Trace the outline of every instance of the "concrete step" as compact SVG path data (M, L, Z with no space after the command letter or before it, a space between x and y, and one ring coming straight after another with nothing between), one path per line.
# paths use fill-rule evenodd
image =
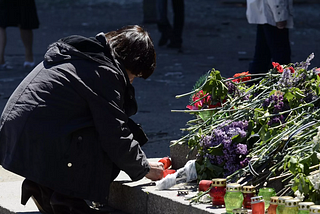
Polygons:
M197 186L195 183L183 184L179 184L173 187L169 190L164 190L160 191L156 189L155 183L145 178L133 183L127 174L121 172L111 186L109 205L118 210L110 214L172 214L202 214L213 213L220 214L225 212L225 209L216 209L211 206L211 204L202 204L190 205L185 197L197 194ZM0 214L18 213L31 214L35 214L40 213L31 199L25 206L20 204L21 185L24 178L0 168L0 176L8 179L0 179ZM185 196L178 196L178 190L188 190L189 195ZM160 159L149 159L150 162L156 162Z

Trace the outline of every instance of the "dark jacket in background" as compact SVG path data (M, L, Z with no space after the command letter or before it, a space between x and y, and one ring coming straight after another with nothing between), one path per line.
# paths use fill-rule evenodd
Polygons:
M127 124L128 117L136 113L137 107L134 95L134 89L129 80L124 68L112 55L104 34L100 33L94 38L87 38L79 36L70 36L50 45L43 61L24 79L11 96L2 114L0 122L0 164L6 169L64 194L93 201L104 202L108 196L109 185L118 174L120 169L124 171L134 180L138 180L144 177L149 171L149 166L146 158L137 141L133 139L133 135Z

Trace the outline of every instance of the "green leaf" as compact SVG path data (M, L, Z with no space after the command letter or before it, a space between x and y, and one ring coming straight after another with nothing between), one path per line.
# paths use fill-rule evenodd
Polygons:
M208 153L210 153L210 154L219 156L223 155L223 146L220 146L221 144L217 147L211 147L208 149Z
M272 90L269 94L269 96L273 95L273 93L274 95L277 90Z
M253 129L255 125L255 124L251 119L248 123L247 133L246 137L249 137L252 133Z
M288 100L289 104L295 97L291 92L288 92L283 95L284 99Z
M231 138L233 143L240 143L244 141L245 139L246 138L242 138L239 133L238 135L236 135Z

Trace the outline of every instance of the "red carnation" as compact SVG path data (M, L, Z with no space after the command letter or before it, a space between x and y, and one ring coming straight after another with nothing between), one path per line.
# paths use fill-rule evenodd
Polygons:
M283 68L279 63L273 62L272 63L273 67L277 69L279 73L282 73L283 72Z
M251 79L251 77L246 75L250 75L248 70L247 72L237 73L233 76L234 78L239 77L243 77L241 78L234 79L231 81L235 82L239 82L237 83L244 82Z

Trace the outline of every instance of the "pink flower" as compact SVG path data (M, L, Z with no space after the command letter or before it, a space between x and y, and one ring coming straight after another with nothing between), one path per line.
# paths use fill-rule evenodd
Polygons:
M188 105L185 107L191 110L197 110L199 109L195 106Z
M320 78L320 68L318 68L314 71L316 71L316 75L317 73Z
M209 96L209 93L205 94L204 93L203 90L200 91L193 95L192 99L194 103L191 107L191 105L188 105L185 107L191 110L197 110L202 108L206 106L210 106L211 102L211 96Z

